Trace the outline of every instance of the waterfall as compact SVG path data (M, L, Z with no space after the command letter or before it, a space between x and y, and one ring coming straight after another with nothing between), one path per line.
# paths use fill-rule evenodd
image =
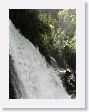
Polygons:
M67 99L71 97L66 93L66 92L62 85L62 83L60 79L56 74L54 69L50 66L48 66L47 61L46 63L45 57L41 55L38 48L35 47L30 41L20 34L20 33L15 27L11 21L9 21L9 55L12 57L13 63L14 68L16 73L14 74L13 74L15 79L16 85L16 87L14 82L13 85L14 88L17 92L17 94L20 92L21 96L17 95L18 96L18 98L29 99L39 99L43 98L48 99L57 99L55 98L62 99ZM18 89L16 88L17 86L18 84Z

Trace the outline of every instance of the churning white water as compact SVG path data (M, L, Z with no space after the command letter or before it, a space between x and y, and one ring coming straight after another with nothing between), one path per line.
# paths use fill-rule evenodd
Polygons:
M15 70L17 74L18 80L17 78L17 83L21 92L21 98L27 99L31 98L35 99L34 98L40 99L41 98L58 98L63 99L70 98L70 97L65 91L62 85L60 78L56 75L55 71L51 66L47 66L47 63L44 57L44 56L41 55L38 48L37 48L27 39L19 33L19 32L12 23L13 22L9 21L9 48L10 52L9 52L12 57L12 58L14 61L13 65L14 65Z

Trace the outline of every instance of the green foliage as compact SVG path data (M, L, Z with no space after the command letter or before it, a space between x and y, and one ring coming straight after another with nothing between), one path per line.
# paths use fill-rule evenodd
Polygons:
M55 28L56 28L55 32L56 31L53 36L54 39L53 44L54 42L53 46L56 48L54 49L57 49L59 55L59 59L62 58L64 59L64 62L63 62L65 66L70 68L74 70L75 72L76 66L75 68L76 64L76 10L72 10L71 9L67 10L63 10L58 12L58 20L56 22L57 24Z
M68 9L70 10L64 10L60 12L60 10L58 14L59 20L59 24L62 30L65 30L66 36L73 37L74 33L76 29L76 10L72 9Z

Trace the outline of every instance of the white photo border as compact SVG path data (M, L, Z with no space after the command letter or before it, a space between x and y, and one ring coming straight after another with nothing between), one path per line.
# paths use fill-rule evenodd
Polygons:
M0 53L1 51L0 58L0 97L0 106L3 108L85 108L85 4L83 0L44 0L12 0L4 1L6 0L1 0L0 3L0 42ZM9 99L9 9L76 9L76 99Z

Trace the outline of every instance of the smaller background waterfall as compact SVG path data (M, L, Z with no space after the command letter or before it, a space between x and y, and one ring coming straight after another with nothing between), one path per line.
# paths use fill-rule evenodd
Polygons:
M9 19L10 17L9 24L9 98L12 99L66 99L75 98L76 94L76 59L75 38L76 34L75 31L76 27L75 22L76 18L76 11L74 10L65 10L61 9L53 10L30 10L10 9L9 12ZM62 24L61 20L66 14L66 17ZM71 22L69 21L72 21L70 25L66 25L70 23Z

